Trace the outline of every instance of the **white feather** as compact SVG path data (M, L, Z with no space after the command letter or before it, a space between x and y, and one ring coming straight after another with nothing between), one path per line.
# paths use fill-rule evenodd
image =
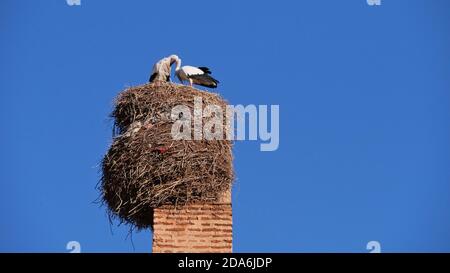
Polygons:
M182 69L184 73L188 76L196 75L200 75L204 74L204 72L198 68L197 67L189 66L184 66L180 69Z

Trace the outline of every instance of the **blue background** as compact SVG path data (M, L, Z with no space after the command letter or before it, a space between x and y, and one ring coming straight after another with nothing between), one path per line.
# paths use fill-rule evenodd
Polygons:
M259 142L245 141L236 143L234 151L237 178L233 194L234 252L368 252L365 245L372 240L380 241L383 252L415 251L434 252L450 252L450 0L382 0L382 6L368 6L365 0L251 1L81 1L82 6L68 6L65 0L5 0L0 2L0 217L0 252L66 252L66 242L73 240L79 241L83 252L147 252L151 250L151 231L144 231L127 238L129 227L110 225L104 208L92 202L100 195L95 187L100 177L98 164L111 142L112 121L108 118L114 97L127 86L146 83L154 61L170 54L178 54L186 64L209 66L221 83L217 91L233 104L280 104L280 148L275 152L259 152Z

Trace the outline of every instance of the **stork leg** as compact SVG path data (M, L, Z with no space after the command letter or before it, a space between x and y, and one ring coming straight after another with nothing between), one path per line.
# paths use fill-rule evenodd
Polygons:
M193 81L194 80L190 79L189 78L190 86L193 87Z

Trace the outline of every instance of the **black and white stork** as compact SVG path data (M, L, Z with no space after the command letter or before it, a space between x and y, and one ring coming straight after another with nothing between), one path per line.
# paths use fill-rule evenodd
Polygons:
M203 67L185 66L181 67L181 59L177 57L176 61L176 65L175 74L181 83L184 83L184 81L189 81L191 87L194 84L206 87L212 88L216 88L219 82L219 81L210 76L211 72L208 67Z
M172 64L173 64L179 59L177 55L172 55L170 56L162 59L156 63L154 64L149 80L149 82L159 81L163 81L170 82L171 68Z

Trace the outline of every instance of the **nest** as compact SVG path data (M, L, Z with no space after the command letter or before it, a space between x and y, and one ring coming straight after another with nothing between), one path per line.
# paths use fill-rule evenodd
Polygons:
M169 204L179 206L192 202L216 202L222 193L229 190L233 181L232 154L232 142L227 140L174 140L171 134L171 129L174 122L171 117L171 111L174 106L183 105L188 106L194 116L194 97L201 97L203 101L203 107L208 104L218 105L224 110L227 104L219 95L194 89L190 87L169 83L157 82L127 89L117 96L114 110L111 115L114 119L113 142L102 161L102 171L101 186L103 202L107 205L110 216L131 224L138 229L152 227L152 212L154 208ZM203 118L204 125L208 118ZM192 121L192 132L194 132L194 126Z

